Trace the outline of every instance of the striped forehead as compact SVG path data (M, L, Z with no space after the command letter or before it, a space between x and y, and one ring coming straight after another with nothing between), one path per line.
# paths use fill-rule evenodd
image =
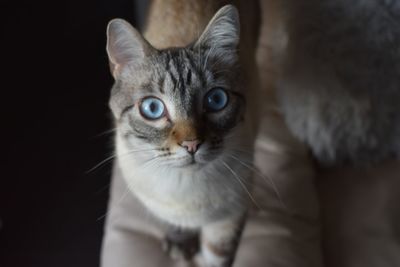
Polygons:
M166 95L173 99L173 101L180 115L186 115L191 116L195 108L196 98L199 94L199 90L206 87L206 79L205 70L200 70L198 62L198 57L192 52L185 49L176 49L164 51L161 61L161 70L164 74L159 77L159 88L161 93Z

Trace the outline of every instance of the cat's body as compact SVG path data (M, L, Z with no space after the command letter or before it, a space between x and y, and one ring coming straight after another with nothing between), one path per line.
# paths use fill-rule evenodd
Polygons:
M205 266L230 266L233 259L238 234L249 203L251 187L251 165L255 127L255 104L246 109L246 101L250 100L257 80L256 75L249 74L249 70L255 70L254 51L257 37L252 35L255 31L241 35L239 46L239 19L235 7L227 6L220 10L204 30L205 25L222 4L217 1L176 1L165 7L165 1L155 1L151 9L146 32L151 45L134 29L127 23L121 20L114 20L108 26L108 48L111 70L116 80L111 94L110 105L116 120L116 144L117 164L130 190L148 210L161 220L176 228L202 232L201 260ZM251 57L243 60L236 50L240 47ZM171 12L181 12L176 18ZM183 24L182 18L188 18L187 24ZM167 18L162 25L160 16ZM192 14L193 3L197 6ZM249 66L248 71L241 65Z
M292 131L302 140L308 144L319 161L327 165L346 163L368 163L400 155L400 1L360 0L353 1L339 0L322 0L298 1L286 0L285 7L289 18L288 23L289 43L279 90L280 98L287 123Z

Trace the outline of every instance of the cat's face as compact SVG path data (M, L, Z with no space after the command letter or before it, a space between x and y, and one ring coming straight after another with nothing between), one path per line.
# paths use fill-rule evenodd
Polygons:
M108 49L112 69L116 82L113 88L110 105L116 119L118 131L129 151L135 154L143 163L156 160L158 165L166 165L174 167L202 166L213 161L225 153L234 153L233 146L240 144L240 125L244 115L245 103L240 82L236 51L239 35L237 13L226 13L216 15L198 41L189 47L170 49L159 51L150 46L130 25L120 20L115 20L110 23L108 34L109 38Z

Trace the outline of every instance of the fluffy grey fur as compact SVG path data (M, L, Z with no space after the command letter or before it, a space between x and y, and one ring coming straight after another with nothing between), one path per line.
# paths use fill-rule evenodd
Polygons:
M400 155L400 0L301 0L286 0L288 22L289 44L279 88L280 99L287 122L291 130L311 147L314 154L323 164L352 163L368 163Z

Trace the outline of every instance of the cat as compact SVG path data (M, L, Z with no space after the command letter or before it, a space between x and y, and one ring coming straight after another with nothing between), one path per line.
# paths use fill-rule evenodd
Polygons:
M361 165L370 164L387 159L400 157L400 0L355 0L350 2L345 0L315 0L303 1L285 0L283 4L287 20L288 46L284 56L278 91L279 99L288 126L296 136L309 145L316 159L324 166L331 166L347 164Z
M152 214L171 226L172 231L165 234L170 248L175 244L181 248L185 247L180 243L197 232L201 233L200 263L204 266L231 266L251 194L252 174L247 164L251 164L255 129L251 109L246 106L252 83L247 84L238 51L239 46L245 48L240 40L239 13L233 5L227 5L218 10L198 39L185 46L178 42L168 48L156 49L134 28L127 22L121 19L113 19L107 27L107 50L112 74L115 80L109 103L115 119L116 131L115 135L117 163L130 190ZM193 251L188 254L183 252L185 257L193 257Z

